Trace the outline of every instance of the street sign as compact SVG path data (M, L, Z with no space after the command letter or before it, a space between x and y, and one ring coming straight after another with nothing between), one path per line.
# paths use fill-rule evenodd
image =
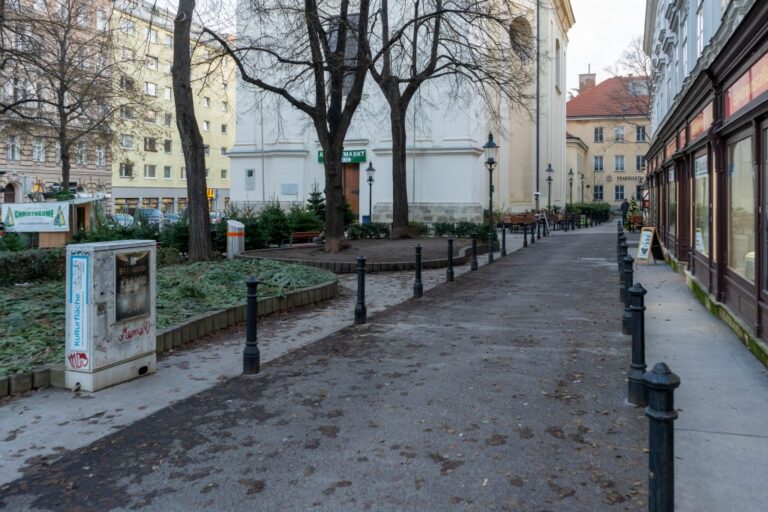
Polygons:
M366 150L344 150L342 156L342 163L362 163L366 162ZM322 149L318 153L318 163L324 163L324 158Z

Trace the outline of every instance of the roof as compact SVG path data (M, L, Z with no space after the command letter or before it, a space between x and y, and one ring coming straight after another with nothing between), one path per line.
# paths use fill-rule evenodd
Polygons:
M582 117L607 117L648 116L650 111L650 103L647 91L647 81L641 77L612 77L581 93L566 103L567 118Z

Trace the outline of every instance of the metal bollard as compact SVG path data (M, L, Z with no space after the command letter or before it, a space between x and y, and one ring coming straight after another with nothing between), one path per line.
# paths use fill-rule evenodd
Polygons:
M453 257L453 238L449 234L448 243L448 266L446 272L446 282L454 282Z
M536 239L535 236L535 232L534 227L535 226L531 225L531 236L530 238L531 242L529 243L534 244L535 244Z
M247 296L246 341L243 356L243 375L260 373L260 351L258 347L257 336L257 310L258 306L257 299L257 288L258 282L255 277L249 276L246 282L247 286Z
M622 264L623 257L628 254L627 248L626 237L622 235L622 237L620 240L618 256L618 270L620 273L623 269Z
M363 255L357 256L357 272L358 276L357 299L355 308L354 321L355 324L362 324L367 322L367 309L365 303L365 283L366 259Z
M423 296L422 269L422 248L420 244L415 247L416 254L416 258L415 279L413 290L413 295L415 298L419 298Z
M622 274L624 295L623 296L624 310L622 320L622 332L627 335L631 334L631 315L629 290L632 286L633 282L633 266L634 260L630 255L626 255L623 260L623 272Z
M677 411L674 407L674 391L680 384L680 377L672 372L666 364L662 362L655 365L652 371L646 372L643 378L648 392L648 405L644 411L649 420L649 512L674 512L674 430L673 423L678 417Z
M524 247L528 247L527 232L527 225L523 224L524 238L523 248Z
M628 374L628 402L638 406L643 406L647 405L647 393L643 380L643 376L647 368L645 361L645 348L644 315L645 310L644 301L644 297L647 292L638 281L628 291L630 298L630 311L632 316L631 323L632 345L632 355L631 364Z
M502 225L502 239L501 256L504 257L507 255L506 246L506 227Z
M471 262L470 271L474 271L478 270L477 249L477 236L474 232L472 235L472 245Z

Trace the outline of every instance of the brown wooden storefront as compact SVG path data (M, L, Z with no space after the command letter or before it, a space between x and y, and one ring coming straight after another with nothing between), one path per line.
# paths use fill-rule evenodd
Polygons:
M768 339L768 172L768 26L763 20L768 19L768 2L757 2L740 26L708 68L698 75L656 136L647 157L651 204L649 213L652 223L656 225L669 257L686 269L699 286L743 321L755 335Z

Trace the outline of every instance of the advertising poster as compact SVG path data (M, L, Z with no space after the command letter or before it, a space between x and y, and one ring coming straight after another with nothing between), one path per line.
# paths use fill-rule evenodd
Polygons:
M149 315L151 307L150 286L150 251L141 251L143 252L116 254L116 292L115 296L116 306L116 322Z
M72 369L88 369L88 359L87 355L89 343L89 310L90 304L88 276L89 272L90 259L87 254L73 255L70 259L69 277L68 312L70 316L67 323L68 329L67 336L68 352L67 361Z
M2 220L6 231L15 232L65 232L69 230L69 203L62 202L58 203L14 203L2 204Z

